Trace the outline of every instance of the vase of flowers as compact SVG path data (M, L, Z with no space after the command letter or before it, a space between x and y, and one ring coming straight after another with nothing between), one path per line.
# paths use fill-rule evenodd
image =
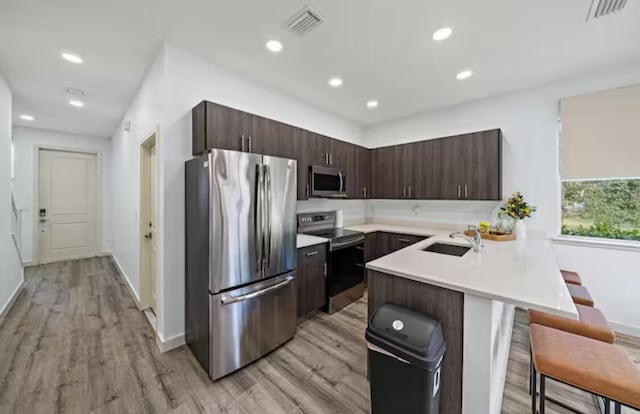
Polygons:
M508 199L506 205L501 208L507 215L515 220L514 227L514 232L517 238L526 238L526 227L524 221L525 218L531 217L531 213L535 212L537 208L530 205L524 201L524 197L520 192L516 192Z

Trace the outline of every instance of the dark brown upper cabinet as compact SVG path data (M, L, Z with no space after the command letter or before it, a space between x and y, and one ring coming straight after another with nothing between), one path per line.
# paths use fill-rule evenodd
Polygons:
M451 200L500 200L502 196L501 180L502 176L502 136L501 131L497 129L439 139L434 141L437 162L440 164L438 170L440 174L439 198Z
M297 174L298 200L305 200L309 198L309 154L308 146L309 142L308 138L309 132L305 130L282 123L278 123L277 130L277 139L275 146L276 155L285 158L293 159L297 160Z
M405 194L403 190L404 170L403 162L404 148L400 145L394 146L378 148L371 150L370 159L370 176L371 198L384 199L397 199L404 198Z
M308 136L309 165L318 165L327 166L331 165L332 158L331 154L332 148L332 139L323 135L311 132L310 132Z
M199 155L213 148L251 152L293 159L298 161L298 200L306 200L309 196L309 167L314 165L338 168L346 175L347 195L348 199L434 199L457 200L500 200L502 195L501 181L502 167L502 135L499 129L372 149L372 150L269 119L210 102L203 101L193 109L193 155Z
M309 199L309 167L313 165L330 166L341 169L347 177L347 190L349 198L365 198L368 174L364 170L368 164L369 149L364 148L273 120L210 102L203 101L192 110L193 129L192 146L193 154L198 155L215 148L264 154L298 160L298 200Z
M217 148L240 151L247 145L246 141L243 112L210 102L202 102L193 109L193 154L197 155L210 149Z

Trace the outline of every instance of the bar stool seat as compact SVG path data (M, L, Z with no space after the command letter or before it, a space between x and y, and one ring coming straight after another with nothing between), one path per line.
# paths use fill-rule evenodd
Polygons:
M560 271L566 284L582 285L582 283L581 278L577 272L570 271L566 270L560 270Z
M577 304L593 307L594 306L594 302L586 287L572 284L566 284L567 287L571 295L573 301Z
M624 350L615 345L569 333L533 323L530 327L530 335L532 354L535 368L542 376L543 381L545 376L622 404L636 409L640 409L640 370L631 359ZM544 400L543 383L541 382L541 405Z
M609 343L614 343L615 339L615 334L609 325L604 315L599 309L577 304L576 307L579 316L577 320L556 316L548 313L535 310L529 310L529 324L536 324L549 327Z

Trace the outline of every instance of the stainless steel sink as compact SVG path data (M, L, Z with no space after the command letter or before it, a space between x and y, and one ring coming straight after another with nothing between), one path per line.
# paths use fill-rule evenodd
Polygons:
M424 251L455 256L460 257L467 253L471 248L470 246L465 246L449 244L441 243L434 243L422 249Z

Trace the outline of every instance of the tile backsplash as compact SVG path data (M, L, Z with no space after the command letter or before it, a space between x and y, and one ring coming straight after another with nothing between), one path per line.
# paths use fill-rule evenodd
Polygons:
M370 222L400 221L467 225L465 224L475 224L485 220L489 221L496 216L501 202L491 201L398 200L345 200L323 199L312 199L298 202L297 209L298 213L307 212L342 210L345 226Z

